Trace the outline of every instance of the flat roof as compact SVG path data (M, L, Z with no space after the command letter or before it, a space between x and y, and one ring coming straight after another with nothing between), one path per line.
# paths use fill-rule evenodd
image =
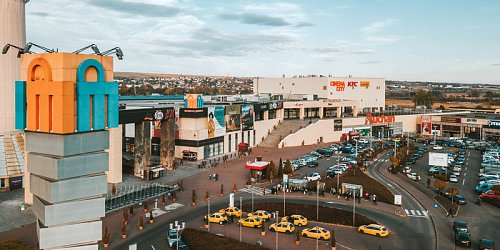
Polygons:
M448 115L444 113L439 115L437 115L441 117L444 116L448 117L467 118L484 119L493 120L500 120L500 114L484 113L472 113L454 114L450 114Z

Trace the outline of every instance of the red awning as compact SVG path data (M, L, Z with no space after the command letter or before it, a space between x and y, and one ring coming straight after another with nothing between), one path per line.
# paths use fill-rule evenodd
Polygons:
M237 145L240 146L248 146L248 144L243 142L241 142Z
M267 168L269 164L269 162L261 161L258 161L254 162L246 163L245 168L255 170L261 171Z
M190 153L194 153L194 152L187 150L183 150L182 153L185 154Z

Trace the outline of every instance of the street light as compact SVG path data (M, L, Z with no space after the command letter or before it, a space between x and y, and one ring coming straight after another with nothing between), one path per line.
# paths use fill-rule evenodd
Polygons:
M339 165L340 161L340 155L341 155L340 151L336 151L336 153L335 153L337 156L337 165ZM340 174L338 172L337 175L337 193L340 193L339 188L339 178Z
M242 226L240 222L239 230L240 228L239 235L239 239L241 243L242 240ZM240 198L240 211L244 211L242 209L242 198L240 195L239 200Z
M317 181L317 191L316 189L317 197L317 216L316 221L319 221L319 193L320 183L321 182ZM316 249L318 249L319 245L318 238L317 236L316 243ZM316 226L316 230L317 234L319 232L318 230L318 226Z
M30 50L33 46L38 48L48 53L55 53L56 51L52 49L47 48L37 44L29 42L29 43L26 44L23 50L24 50L24 53L33 53Z
M23 48L21 48L17 46L11 44L7 44L3 47L2 54L7 54L7 53L10 48L11 47L16 48L18 51L17 58L20 58L22 54L24 54L25 53Z
M208 201L208 205L207 210L208 210L207 217L207 222L208 226L207 227L209 233L210 231L210 223L209 219L210 213L210 198L208 198L207 201Z
M100 54L100 50L98 48L96 44L92 44L77 50L72 53L77 54L78 54L89 48L91 48L95 54Z
M101 53L99 53L99 55L104 56L112 54L116 54L117 58L120 60L124 59L123 58L123 53L121 49L122 48L116 47L111 49L110 49Z
M276 234L276 250L278 250L278 230L275 230ZM276 219L276 223L279 223L279 211L275 211Z
M170 230L176 229L176 240L175 245L176 243L176 249L179 250L179 239L181 231L183 231L185 228L185 222L181 222L183 223L181 224L180 225L178 221L175 221L175 224L171 223L170 224Z

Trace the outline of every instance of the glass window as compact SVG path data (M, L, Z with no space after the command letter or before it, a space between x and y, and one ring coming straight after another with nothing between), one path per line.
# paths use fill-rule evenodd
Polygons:
M228 136L228 143L229 147L228 150L230 153L232 146L232 140L231 139L232 135L230 133Z
M238 150L238 133L235 133L235 151Z
M6 179L2 178L0 180L0 188L4 188L5 186L5 180Z
M257 131L253 130L253 146L257 145L256 144L256 132Z

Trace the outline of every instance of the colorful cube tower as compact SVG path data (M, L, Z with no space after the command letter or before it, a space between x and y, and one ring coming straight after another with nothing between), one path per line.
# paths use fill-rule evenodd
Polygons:
M104 196L107 192L106 172L109 166L107 150L109 146L109 132L105 129L118 127L118 83L113 81L113 58L108 56L100 56L65 53L53 53L49 54L24 54L21 60L21 71L25 78L16 82L16 116L15 120L16 128L26 131L27 171L29 175L29 187L33 195L33 210L37 218L37 232L40 249L98 249L98 242L102 236L102 223L101 218L105 216L105 200Z

